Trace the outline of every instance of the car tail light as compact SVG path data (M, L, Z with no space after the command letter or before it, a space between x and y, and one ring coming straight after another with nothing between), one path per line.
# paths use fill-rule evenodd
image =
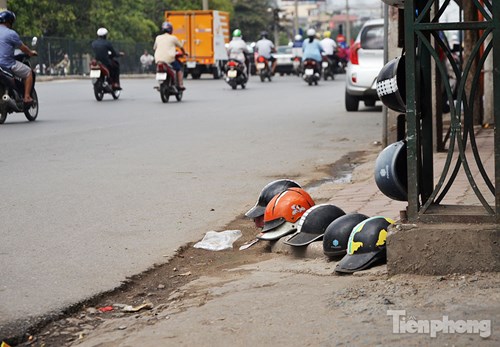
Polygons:
M352 83L356 84L357 82L357 75L356 73L352 73L351 78Z
M361 47L359 42L356 42L351 49L350 54L350 60L351 64L357 65L359 64L358 51Z

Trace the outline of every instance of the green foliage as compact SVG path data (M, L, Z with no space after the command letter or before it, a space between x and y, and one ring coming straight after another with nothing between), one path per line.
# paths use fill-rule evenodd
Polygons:
M267 31L271 33L273 20L272 13L268 12L268 8L272 7L271 1L267 0L254 0L250 1L244 0L233 0L234 14L231 18L230 27L231 25L231 30L238 28L242 31L245 41L250 42L258 40L260 32Z
M96 38L96 30L100 27L106 27L110 33L109 38L114 41L135 42L151 42L158 33L160 26L164 19L164 10L202 10L202 0L76 0L7 0L7 7L16 13L17 19L15 26L16 31L22 36L48 36L78 39L86 39L90 40ZM233 13L233 6L230 0L209 0L209 8Z

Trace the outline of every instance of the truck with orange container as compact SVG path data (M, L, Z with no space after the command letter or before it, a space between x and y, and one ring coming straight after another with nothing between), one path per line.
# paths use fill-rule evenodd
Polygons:
M183 44L184 48L188 54L184 63L184 76L190 75L194 79L199 79L201 74L206 73L212 74L215 79L220 78L223 74L223 67L228 58L226 46L230 39L229 32L229 13L215 10L189 10L185 11L165 11L165 20L173 24L173 33Z

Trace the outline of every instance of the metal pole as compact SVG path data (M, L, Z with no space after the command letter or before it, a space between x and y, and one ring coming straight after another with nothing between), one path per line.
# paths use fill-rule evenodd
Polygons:
M299 16L298 11L298 0L295 0L294 3L295 8L294 25L294 33L296 36L299 32L299 25L298 20Z
M346 37L347 45L351 46L350 45L351 39L351 27L349 11L349 0L346 0Z
M202 8L203 10L207 10L209 9L208 0L203 0L202 3Z
M274 43L275 47L278 47L279 43L279 29L278 31L279 23L279 10L278 8L274 8L273 10L274 26Z
M385 4L384 5L384 61L384 66L388 62L389 52L388 53L389 47L388 41L389 17L389 13L388 9L389 5ZM382 121L382 144L384 148L388 146L388 109L384 104L383 108Z

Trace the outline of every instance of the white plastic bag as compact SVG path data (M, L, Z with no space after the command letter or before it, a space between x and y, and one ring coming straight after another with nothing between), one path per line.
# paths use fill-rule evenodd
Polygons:
M233 244L236 240L242 236L241 230L227 230L220 232L212 231L208 231L200 242L196 243L193 247L196 248L200 248L208 250L217 251L231 249L233 248Z

